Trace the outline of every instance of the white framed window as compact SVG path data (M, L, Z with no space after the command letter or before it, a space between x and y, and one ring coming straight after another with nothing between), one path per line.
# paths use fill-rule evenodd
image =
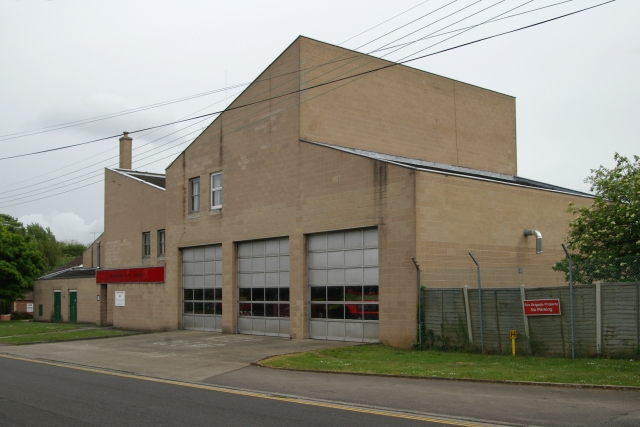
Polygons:
M143 232L142 234L143 248L143 257L149 257L150 255L150 249L151 245L150 240L150 232Z
M200 208L200 177L190 179L190 212L199 212Z
M158 256L164 256L165 254L165 230L158 230Z
M211 176L211 209L218 209L222 207L222 173L212 173Z

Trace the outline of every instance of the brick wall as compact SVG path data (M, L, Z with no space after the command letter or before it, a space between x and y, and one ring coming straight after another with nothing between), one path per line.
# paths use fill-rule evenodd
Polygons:
M101 267L106 269L163 265L165 260L158 253L158 230L165 229L165 191L111 170L105 169L105 233L100 237L101 247ZM177 329L177 322L167 320L167 311L175 313L176 307L175 295L168 293L167 286L163 283L157 284L109 284L107 290L107 324L123 329L154 330ZM142 232L150 232L151 241L150 256L143 257ZM115 291L125 291L125 307L114 307Z
M53 321L54 296L54 290L61 290L61 304L62 322L69 322L69 290L77 290L77 319L78 323L99 323L99 303L96 297L100 292L94 278L43 280L34 282L34 320L45 321ZM39 306L41 303L43 307L43 314L39 317Z
M565 212L571 201L580 206L591 204L592 198L574 196L552 192L418 171L416 196L417 244L417 257L424 272L423 285L442 287L457 287L462 285L458 279L447 281L446 278L461 274L463 269L475 269L475 265L467 253L471 251L485 268L509 267L516 273L519 266L541 266L533 270L537 273L528 278L527 286L552 286L560 284L554 279L562 279L562 274L552 272L551 265L565 256L561 244L568 233L568 225L573 216ZM524 237L524 229L537 229L543 234L543 255L536 254L535 237ZM510 283L506 280L490 285L509 287L518 286L523 283ZM513 280L523 281L522 277L514 275Z
M303 139L466 167L515 175L517 171L515 98L485 89L405 66L395 66L380 71L301 92L300 134ZM387 61L377 59L345 49L300 37L301 87L306 88L388 65Z

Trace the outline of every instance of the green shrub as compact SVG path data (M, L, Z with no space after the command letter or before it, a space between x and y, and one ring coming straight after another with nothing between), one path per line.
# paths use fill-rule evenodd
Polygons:
M33 315L32 313L20 312L11 312L11 319L14 320L31 320L33 319Z

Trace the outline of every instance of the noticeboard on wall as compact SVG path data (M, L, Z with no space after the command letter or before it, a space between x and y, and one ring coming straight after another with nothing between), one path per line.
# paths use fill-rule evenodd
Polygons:
M125 291L116 291L115 294L115 306L122 307L126 306L125 305Z

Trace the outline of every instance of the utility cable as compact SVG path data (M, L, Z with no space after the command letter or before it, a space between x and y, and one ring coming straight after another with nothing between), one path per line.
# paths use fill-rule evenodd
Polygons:
M413 61L456 49L483 41L537 26L579 13L588 10L610 3L617 1L615 0L610 0L603 3L566 14L512 30L479 39L439 51L414 58L392 63L388 65L370 70L360 73L311 86L306 88L302 88L288 93L275 96L266 99L253 102L198 116L188 119L180 120L129 132L131 134L167 126L201 118L216 115L226 111L230 111L258 104L289 95L298 93L359 76L361 75L368 74L395 66L404 64ZM0 158L0 160L5 160L56 151L114 138L120 136L120 134L71 145L17 155Z
M29 203L36 201L53 197L70 192L96 184L103 183L103 179L101 177L99 180L88 183L84 185L67 190L41 197L39 197L36 199L7 205L0 207L1 208L6 208ZM144 167L157 162L176 155L176 152L169 155L153 161L143 165L140 167ZM194 141L186 141L183 143L190 143Z
M386 20L356 35L351 37L343 42L339 43L339 45L342 45L347 42L380 26L406 13L430 1L431 0L426 0L394 16L393 17Z
M249 126L259 122L267 117L262 118L244 125L239 127L233 130L236 131L247 126ZM287 110L293 107L288 107L273 113L271 114L278 114L282 112ZM366 72L362 73L359 73L359 75L367 75L365 74L378 70L376 69L374 70L370 70ZM348 77L343 79L338 79L340 80L344 80L353 77L357 75L352 75ZM391 66L398 65L396 64L391 64L386 67L382 68L387 68ZM513 10L519 7L524 6L522 5L521 5L514 8L510 10ZM330 82L325 82L327 83L331 83L336 81L338 80L334 80ZM307 101L303 101L295 105L298 105ZM508 11L496 16L499 16L505 13L506 13L510 12ZM226 127L229 124L225 123ZM229 132L228 131L224 134L228 134ZM329 90L331 91L335 89L336 88ZM344 85L342 85L338 87L342 87ZM414 58L417 59L421 59L419 58ZM403 61L406 62L410 62L408 61ZM378 59L380 58L376 58L376 60ZM437 54L437 51L436 53L433 54ZM496 18L495 16L494 19ZM347 84L349 83L344 83Z
M75 147L101 141L104 140L113 138L117 136L120 136L118 135L120 134L108 137L89 141L83 143L75 144L70 145L56 148L29 153L21 155L11 156L0 158L0 160L6 160L14 158L22 157L36 154L40 154L63 149ZM157 128L167 126L173 124L180 123L180 121L176 122L175 122L167 124L135 131L131 132L129 132L130 134L143 131ZM400 27L401 28L417 20L424 18L424 17L429 15L435 11L429 13L428 13L413 21ZM215 115L220 113L223 111L218 111L220 112L216 112L208 114L209 116L211 115ZM449 3L450 4L454 3L455 2L459 0L453 0L453 1ZM193 118L191 119L196 119L204 116L200 116L198 117ZM223 88L216 91L221 91L225 89ZM4 136L16 135L18 134L11 134L10 135L6 135ZM231 108L233 109L226 109L228 110L232 110L236 108ZM363 45L362 44L359 48L365 46ZM264 101L260 101L258 102L263 102L267 100L262 100ZM72 122L70 123L75 123L80 121L75 121L77 122ZM377 38L373 40L376 40L380 38L380 37ZM244 105L246 106L251 105L253 104L247 104L249 105ZM365 44L365 45L371 43L370 42ZM420 4L426 3L426 1L422 3ZM446 5L442 7L446 7L448 4ZM437 9L436 10L436 11L440 9L442 9L441 8ZM322 67L325 64L321 64ZM392 32L397 30L397 29L392 31ZM12 139L10 138L5 138L8 139ZM483 0L479 0L477 1L481 1ZM146 107L142 107L140 108L144 108ZM101 120L103 119L99 119L97 120ZM373 26L371 29L374 28ZM0 141L2 141L1 138ZM235 107L238 108L240 107Z
M255 82L266 80L268 80L285 75L290 74L299 74L302 70L302 72L306 71L307 73L315 69L335 62L339 62L350 59L352 58L348 58L342 59L339 57L334 60L323 63L316 66L311 67L308 69L302 69L287 73L283 73L276 76L272 76L268 78L259 78L254 81ZM254 99L261 94L259 94L253 97ZM361 55L357 54L359 55L355 55L355 57L359 57ZM378 25L373 27L373 28L378 26L382 24L378 24ZM207 108L207 107L204 108L198 111L200 111ZM78 171L73 171L75 172L69 173L72 174ZM396 16L396 17L404 13L405 12L402 13ZM421 4L427 3L426 2L426 1L422 3ZM388 22L390 20L388 20L384 22ZM86 169L87 167L83 168L81 169ZM77 177L73 179L77 179L79 177ZM139 148L140 147L136 147L135 149ZM289 82L285 82L285 84L287 83ZM269 89L273 89L275 88L271 88ZM57 179L59 178L55 178L53 179ZM279 85L282 86L283 84ZM86 175L85 173L83 176ZM65 181L66 182L70 180ZM343 56L345 55L340 55ZM264 91L267 92L269 91ZM153 132L156 130L152 131ZM149 133L145 134L146 135ZM111 150L106 150L109 151ZM96 156L91 156L94 157ZM59 168L62 169L64 168ZM70 174L65 174L68 175ZM31 180L34 178L30 179ZM60 184L62 183L57 183Z
M53 184L52 184L29 191L21 192L19 195L21 196L25 194L33 193L48 188L57 187L64 183L81 179L89 179L103 172L101 170L95 171L96 170ZM197 129L195 130L163 144L151 150L138 154L138 156L158 149L162 147L184 138L201 130ZM11 199L10 201L17 200L25 197L20 197L16 198L17 195L10 195L8 196L0 197L0 200ZM132 159L141 160L155 155L166 150L161 151L142 158L138 158L134 155ZM30 197L37 194L41 194L50 190L46 190L26 197ZM118 164L118 163L108 165L107 167L112 167ZM181 143L168 148L170 149L183 143ZM111 159L119 156L114 156L107 160ZM88 175L91 175L87 178L82 178Z
M185 97L144 106L105 115L63 123L29 131L18 132L12 134L0 135L0 142L39 134L63 129L75 126L82 125L134 113L189 100L221 92L227 90L249 85L249 82L235 85Z
M575 1L576 0L565 0L560 2L553 4L522 12L511 15L504 17L493 19L484 23L473 26L459 28L457 29L435 35L431 35L420 38L409 42L391 46L379 48L373 51L372 53L412 44L419 41L442 36L453 33L472 28L489 23L494 23L503 20L526 14L530 13L555 6Z
M100 161L78 169L74 171L43 181L31 184L11 190L7 190L0 193L1 194L5 194L14 192L37 185L54 180L60 179L78 172L103 163L104 162L118 157L118 155L115 155ZM189 125L156 139L140 146L134 148L134 151L142 148L153 143L172 135L177 133L188 128L200 124L208 119L203 119L203 120ZM159 146L133 156L134 160L139 154L144 154L148 152L156 149L167 144L163 144ZM112 148L101 153L100 154L107 152L112 150ZM33 179L21 181L21 182L25 182ZM190 132L190 134L194 132Z
M574 12L554 18L524 27L495 35L474 41L450 48L444 50L408 60L401 62L407 62L419 59L430 56L474 43L496 37L523 29L528 28L558 19L567 16L575 14L580 12L586 10L606 4L616 0L610 0L612 1L605 2L595 6ZM391 64L385 67L380 67L379 69L387 68L391 66L398 65L396 64ZM370 70L364 73L359 74L367 74L377 70ZM325 82L325 84L333 83L340 80L333 80L335 81ZM344 79L339 79L342 80L355 77L355 75Z

